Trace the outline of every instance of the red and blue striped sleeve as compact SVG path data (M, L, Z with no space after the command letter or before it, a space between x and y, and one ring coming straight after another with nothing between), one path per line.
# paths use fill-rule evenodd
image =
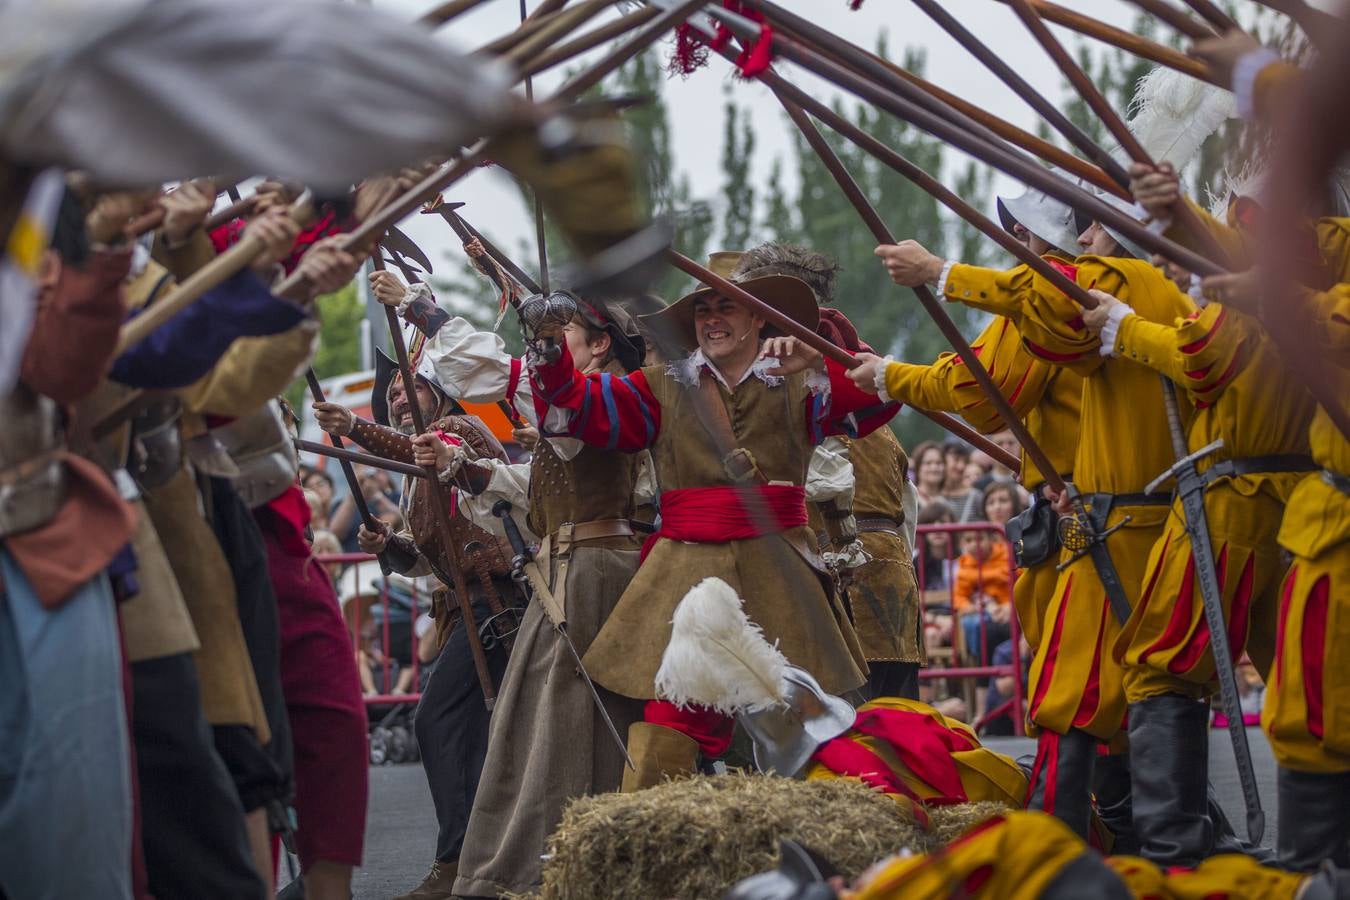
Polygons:
M564 431L543 431L546 436L572 437L591 445L611 450L634 452L653 446L660 429L660 406L640 370L625 376L603 373L584 375L576 369L564 343L560 357L556 362L539 364L534 367L532 378L535 388L535 403L571 412Z
M806 399L806 424L813 443L817 444L832 435L842 435L854 438L862 437L885 425L900 411L901 404L894 402L882 402L876 395L865 392L858 388L847 375L847 371L841 364L827 358L825 364L830 386L828 391L814 392Z

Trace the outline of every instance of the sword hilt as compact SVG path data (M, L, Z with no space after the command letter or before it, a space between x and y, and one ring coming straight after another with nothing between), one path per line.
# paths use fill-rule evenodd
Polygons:
M1145 487L1145 493L1153 494L1166 480L1177 476L1188 467L1192 467L1201 459L1222 448L1225 444L1224 438L1220 438L1190 454L1181 457Z

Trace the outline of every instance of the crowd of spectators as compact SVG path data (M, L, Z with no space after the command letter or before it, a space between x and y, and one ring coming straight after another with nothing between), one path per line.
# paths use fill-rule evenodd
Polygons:
M912 454L910 476L919 498L919 534L915 550L915 567L924 601L925 640L930 662L953 667L1010 666L1014 658L1012 634L1014 570L1011 547L1003 534L987 525L1003 526L1025 508L1030 499L1009 470L984 453L952 440L944 444L930 441L918 445ZM958 718L978 722L1010 698L1015 680L1009 676L990 677L980 685L955 679L930 680L925 684L926 699ZM1005 714L983 724L985 733L1012 733L1012 720ZM1015 455L1019 447L1010 432L995 434L994 441ZM1025 667L1029 654L1023 641L1020 656Z

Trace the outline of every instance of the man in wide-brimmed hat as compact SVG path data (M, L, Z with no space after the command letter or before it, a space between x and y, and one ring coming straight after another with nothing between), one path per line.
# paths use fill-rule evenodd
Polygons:
M690 587L707 576L719 576L745 598L746 611L793 662L814 672L828 692L844 693L864 684L866 665L853 628L824 573L806 517L804 482L813 447L832 433L865 434L885 423L898 409L856 389L838 366L803 344L768 327L755 308L702 287L646 320L655 332L690 354L666 366L650 366L624 377L579 372L566 352L556 361L530 360L535 396L547 399L549 414L564 413L566 433L594 446L632 452L650 448L661 487L661 528L646 545L644 563L584 656L592 678L610 691L646 702L644 719L629 728L628 750L637 768L624 774L625 790L641 789L666 775L695 771L700 756L721 756L731 741L732 722L710 710L656 701L654 678L670 635L672 611ZM738 282L752 296L814 331L819 316L814 292L806 282L785 274L767 274Z

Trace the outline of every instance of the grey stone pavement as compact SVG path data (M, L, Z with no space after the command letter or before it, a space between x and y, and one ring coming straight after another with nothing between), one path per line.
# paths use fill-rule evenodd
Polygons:
M356 900L386 900L413 887L420 879L431 861L436 837L435 817L420 764L408 764L371 768L370 803L366 832L365 865L354 877L354 893ZM1210 777L1238 834L1245 837L1245 814L1228 735L1223 730L1210 731ZM1275 838L1275 766L1268 744L1258 728L1248 732L1267 820L1264 844L1273 846ZM990 738L986 744L1014 758L1035 753L1033 740L1014 738Z

